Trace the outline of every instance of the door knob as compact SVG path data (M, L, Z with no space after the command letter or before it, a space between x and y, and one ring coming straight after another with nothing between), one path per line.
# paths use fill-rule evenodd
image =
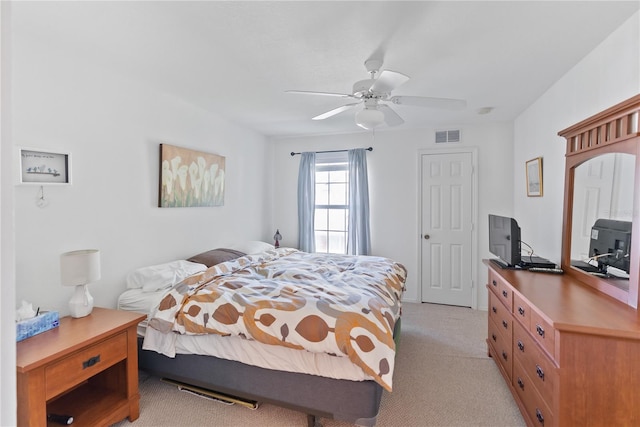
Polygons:
M430 239L430 235L426 234L424 235L424 239L426 239L426 240Z

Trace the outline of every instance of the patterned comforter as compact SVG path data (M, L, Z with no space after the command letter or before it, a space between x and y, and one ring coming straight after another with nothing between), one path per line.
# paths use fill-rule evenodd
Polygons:
M322 352L341 357L347 357L386 389L391 391L395 356L394 327L400 315L402 294L406 277L406 269L400 264L383 257L337 255L305 253L291 248L279 248L256 255L248 255L216 265L203 272L188 278L172 288L164 297L150 319L149 326L164 333L236 335L268 344L315 352Z

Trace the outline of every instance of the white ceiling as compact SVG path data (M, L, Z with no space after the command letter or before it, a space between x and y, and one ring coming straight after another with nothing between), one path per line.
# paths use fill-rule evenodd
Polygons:
M467 99L467 110L454 112L407 106L392 106L405 120L404 128L459 126L469 123L512 120L640 7L637 1L483 1L407 2L304 1L94 2L21 2L12 4L12 30L14 34L41 40L54 48L71 50L116 71L134 75L163 92L168 93L265 135L281 136L364 131L355 125L353 110L322 121L311 121L312 117L351 101L340 98L287 94L288 89L350 93L354 81L369 78L363 62L370 57L383 57L383 68L409 74L411 80L395 90L393 94ZM493 107L491 113L482 116L476 112L483 107Z

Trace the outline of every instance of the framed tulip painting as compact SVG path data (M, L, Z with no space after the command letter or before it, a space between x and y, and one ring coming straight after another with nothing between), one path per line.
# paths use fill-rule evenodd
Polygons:
M166 144L160 144L160 166L159 207L211 207L224 205L225 175L225 157L218 155L175 146Z

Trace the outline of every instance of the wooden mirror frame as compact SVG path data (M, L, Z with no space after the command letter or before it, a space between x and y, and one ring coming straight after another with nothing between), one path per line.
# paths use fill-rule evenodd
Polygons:
M566 139L566 155L564 205L562 243L561 266L565 273L575 278L584 284L631 306L637 309L639 301L640 267L640 118L640 94L633 97L557 133ZM632 218L633 223L630 254L629 290L626 291L615 286L608 280L594 276L571 266L571 244L574 192L574 173L576 167L590 159L608 153L626 153L635 155L634 196Z

